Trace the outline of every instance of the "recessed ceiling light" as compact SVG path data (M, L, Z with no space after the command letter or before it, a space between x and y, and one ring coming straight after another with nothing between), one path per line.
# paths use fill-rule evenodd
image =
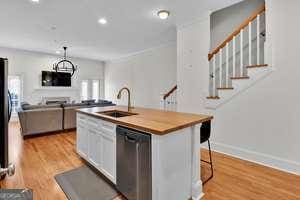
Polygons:
M55 53L58 54L60 54L60 51L57 50Z
M160 10L159 12L158 10L157 16L158 14L159 18L164 20L168 18L170 14L170 12L166 10Z
M104 18L100 18L98 21L99 23L105 25L103 24L107 24L107 20Z
M32 2L37 3L40 1L38 0L31 0Z

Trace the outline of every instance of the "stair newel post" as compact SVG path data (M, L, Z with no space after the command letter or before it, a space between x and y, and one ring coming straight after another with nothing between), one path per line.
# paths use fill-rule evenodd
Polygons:
M243 37L244 29L241 29L240 34L240 75L242 78L243 74L243 66L244 68L243 64L244 66L243 59Z
M168 97L169 105L168 111L172 110L173 96L173 94L172 94Z
M173 95L173 100L174 98L173 103L173 111L177 111L177 93L175 90L175 93Z
M174 105L175 97L174 99L174 94L175 93L171 94L171 109L169 110L174 111Z
M257 18L257 65L261 64L260 63L260 16L258 13Z
M229 43L227 43L226 46L226 76L225 74L226 80L225 78L226 82L226 86L224 87L229 87Z
M223 75L223 71L222 67L223 63L223 49L220 49L219 58L219 87L222 88L222 83Z
M250 20L248 27L249 33L249 37L248 35L249 39L248 37L249 41L249 66L253 65L252 64L252 23Z
M233 39L233 71L232 74L233 72L233 77L237 76L236 75L236 36L234 36Z

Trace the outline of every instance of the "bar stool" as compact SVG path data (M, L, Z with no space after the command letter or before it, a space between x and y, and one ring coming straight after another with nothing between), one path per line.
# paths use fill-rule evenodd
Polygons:
M200 129L200 136L201 134L200 142L201 144L205 142L208 142L209 154L209 158L210 160L208 161L201 159L201 161L206 163L210 165L211 171L211 175L207 180L203 181L203 185L207 183L209 180L213 178L214 173L213 168L212 157L210 141L211 129L211 121L206 122L202 123L202 125Z

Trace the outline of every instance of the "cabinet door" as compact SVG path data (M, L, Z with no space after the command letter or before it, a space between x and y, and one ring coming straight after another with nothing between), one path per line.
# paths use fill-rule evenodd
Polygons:
M95 166L96 168L101 169L102 161L102 155L101 151L102 143L102 137L98 130L96 129L88 129L89 134L88 149L88 158L91 164Z
M102 161L102 170L105 175L114 183L116 183L116 139L113 134L103 133L102 138L102 154L103 158Z
M87 133L83 122L79 122L77 125L77 151L82 157L87 158L88 150L88 135Z

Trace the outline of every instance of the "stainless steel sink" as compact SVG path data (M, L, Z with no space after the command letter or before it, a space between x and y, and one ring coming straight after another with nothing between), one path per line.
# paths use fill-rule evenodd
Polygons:
M98 114L106 115L111 117L118 118L124 117L128 116L137 115L137 113L125 112L126 111L112 110L108 110L110 111L106 111L98 112Z

